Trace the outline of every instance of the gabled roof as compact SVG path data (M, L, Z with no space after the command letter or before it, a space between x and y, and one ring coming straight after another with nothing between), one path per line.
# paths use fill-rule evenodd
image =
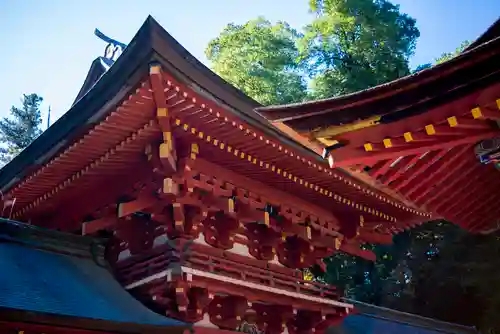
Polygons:
M3 273L0 277L0 311L4 319L38 322L46 321L62 325L104 328L134 333L148 333L148 330L168 327L173 329L178 328L180 332L188 326L182 322L164 317L149 310L125 291L110 273L103 258L103 247L99 240L46 230L10 221L0 220L0 265Z
M471 327L454 324L436 320L394 310L349 300L349 302L355 305L357 312L345 318L341 326L329 329L328 334L398 334L402 333L407 334L435 334L439 333L458 334L478 334L477 330Z
M500 19L463 53L448 61L399 79L365 90L337 97L301 103L256 108L256 111L272 121L282 122L300 132L307 132L320 127L346 124L376 116L382 116L380 123L388 123L419 114L485 87L498 80L500 76L498 65L500 61Z
M184 48L151 17L149 17L115 63L96 83L92 79L100 75L98 60L95 61L84 86L77 98L77 102L56 122L11 162L0 170L0 188L3 192L48 161L72 143L87 130L105 118L110 108L125 98L139 83L140 79L148 75L150 63L159 63L177 79L206 97L224 105L240 118L258 129L282 142L298 149L314 159L320 160L319 156L297 143L291 140L269 124L263 117L253 111L260 105L221 78L200 62Z

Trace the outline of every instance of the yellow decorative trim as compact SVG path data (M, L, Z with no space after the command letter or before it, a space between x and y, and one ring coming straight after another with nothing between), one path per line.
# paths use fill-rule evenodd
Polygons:
M482 113L480 108L478 107L471 109L471 113L474 119L477 119L482 117Z
M158 65L152 65L154 66L150 66L150 74L159 74L161 71L161 67Z
M435 135L436 133L436 131L433 125L431 124L425 126L425 130L428 136L429 135Z
M325 129L317 130L310 133L316 138L326 138L335 136L340 134L354 131L369 127L375 126L380 120L381 116L376 116L374 117L345 125L339 126L331 126Z
M450 117L448 117L447 120L450 127L457 127L458 125L458 121L456 117L454 116Z
M391 148L393 146L392 143L391 139L389 138L385 138L384 140L383 138L383 143L385 148Z
M167 117L168 115L168 109L166 108L157 108L157 117Z
M364 145L365 151L369 152L372 151L373 151L373 145L370 143L365 143Z
M271 225L270 224L270 219L269 212L265 211L264 216L264 224L267 226Z
M405 132L404 134L404 138L406 142L410 142L414 140L411 132Z

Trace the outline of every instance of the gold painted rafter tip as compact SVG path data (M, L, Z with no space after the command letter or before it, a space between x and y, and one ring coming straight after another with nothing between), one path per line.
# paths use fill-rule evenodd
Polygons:
M161 71L161 66L159 65L151 65L150 68L150 74L159 74Z

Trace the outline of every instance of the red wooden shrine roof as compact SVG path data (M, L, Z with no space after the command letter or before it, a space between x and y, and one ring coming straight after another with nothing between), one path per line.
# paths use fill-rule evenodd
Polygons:
M349 170L352 175L371 181L374 186L391 190L436 218L443 217L471 230L484 232L491 229L499 215L497 203L500 199L495 190L498 186L498 171L491 165L483 165L475 155L474 146L482 140L500 136L497 121L500 117L500 20L460 55L446 62L403 78L359 92L334 98L297 104L256 108L258 112L273 121L275 126L283 130L291 137L316 150L318 146L328 148L326 154L332 166Z
M198 141L200 147L200 161L214 162L228 171L236 171L243 179L249 191L256 191L264 197L276 193L279 198L286 198L285 193L300 194L302 201L299 207L316 216L323 227L338 235L339 221L349 225L359 225L362 218L364 223L355 244L345 244L345 251L362 256L358 245L368 242L390 242L390 234L432 218L429 214L417 209L410 203L398 199L398 195L380 190L340 169L330 169L327 162L302 142L296 141L274 127L254 110L259 105L212 72L191 55L151 18L148 18L137 34L118 59L97 82L83 85L91 88L55 123L17 157L0 170L0 188L7 197L15 200L12 216L19 220L50 222L50 227L73 231L78 231L84 218L105 203L110 203L119 196L133 191L127 187L140 181L152 170L145 158L144 148L149 143L161 140L161 132L156 121L154 95L155 89L151 85L149 69L151 63L160 64L163 70L161 84L167 97L169 112L175 120L174 135L182 142Z

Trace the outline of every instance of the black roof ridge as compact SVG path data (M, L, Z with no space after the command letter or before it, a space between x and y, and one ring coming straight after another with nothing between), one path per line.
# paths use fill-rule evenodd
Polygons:
M0 242L10 242L20 244L29 247L67 255L80 257L93 258L100 261L104 261L105 244L105 240L92 237L78 235L47 229L32 225L11 220L0 218Z
M496 37L500 36L500 16L489 28L474 41L468 46L465 48L464 52L474 48L491 40L496 38Z

